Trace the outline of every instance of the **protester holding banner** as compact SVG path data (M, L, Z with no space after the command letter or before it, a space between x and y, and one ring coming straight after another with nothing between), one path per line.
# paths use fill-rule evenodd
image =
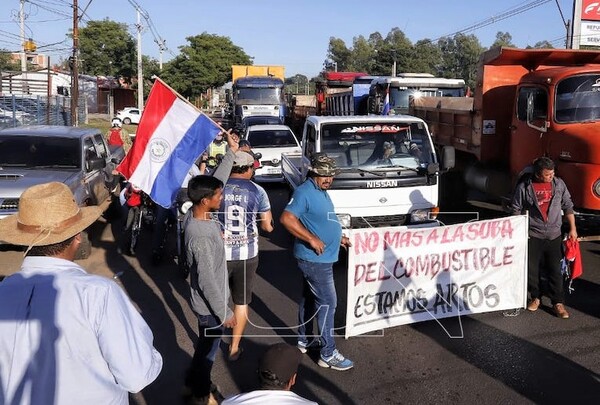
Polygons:
M334 318L337 298L333 276L333 265L338 259L340 245L350 246L350 240L342 234L342 229L334 213L334 206L327 192L333 181L334 176L338 173L335 160L324 154L314 154L309 170L309 178L295 190L293 196L281 216L280 221L296 239L294 245L294 254L298 262L298 266L304 277L305 283L299 309L298 347L304 354L309 347L320 343L320 339L311 342L307 340L305 321L312 319L311 309L306 304L314 298L315 308L319 308L317 318L323 345L320 353L319 366L341 371L353 368L353 362L342 355L336 348L334 337Z
M527 307L528 311L536 311L541 303L540 276L543 271L548 281L548 296L551 301L555 315L563 319L569 318L569 314L564 306L564 292L560 261L563 255L561 250L562 236L561 229L563 221L562 214L563 211L570 227L568 238L576 241L577 235L573 206L570 194L563 180L555 176L555 164L549 157L540 157L533 162L533 176L517 185L511 204L512 214L529 214L528 271L528 290L531 297Z
M252 299L252 295L254 279L259 263L259 234L256 220L260 218L260 228L266 232L271 232L273 228L273 223L270 204L266 191L260 186L251 180L254 173L254 156L247 152L238 149L235 155L230 177L225 186L218 217L223 233L229 277L229 284L231 291L236 321L236 325L233 329L232 340L229 349L229 361L236 361L243 351L239 344L248 320L248 306Z

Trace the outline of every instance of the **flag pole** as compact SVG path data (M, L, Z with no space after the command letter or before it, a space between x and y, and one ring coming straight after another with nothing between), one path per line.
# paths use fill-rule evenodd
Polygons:
M232 129L226 130L209 116L203 112L196 106L184 97L159 77L155 75L154 75L150 78L158 81L174 93L179 98L195 109L203 115L204 115L211 121L223 132L230 134L230 133Z

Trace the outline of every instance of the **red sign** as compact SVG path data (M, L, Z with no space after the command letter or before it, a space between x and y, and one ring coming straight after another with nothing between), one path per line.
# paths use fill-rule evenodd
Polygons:
M581 20L596 21L600 21L600 1L588 0L582 0Z

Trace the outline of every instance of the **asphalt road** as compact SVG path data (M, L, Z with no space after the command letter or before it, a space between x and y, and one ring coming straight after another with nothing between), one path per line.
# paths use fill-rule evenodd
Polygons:
M575 292L566 298L571 317L568 321L552 316L548 302L536 313L521 311L515 317L498 312L447 319L440 323L433 321L386 329L382 336L363 336L337 340L338 349L355 362L355 369L341 372L320 368L311 354L304 357L294 391L321 404L490 403L590 403L600 398L600 269L600 242L584 242L583 247L584 276L575 282ZM90 228L90 238L94 247L92 257L79 262L92 273L116 278L140 310L154 332L156 346L164 357L164 368L157 380L140 393L131 396L131 404L179 404L184 371L190 362L197 331L195 319L188 305L189 285L177 274L175 262L169 257L160 266L152 266L150 259L151 233L145 234L135 258L117 254L113 235L118 233L118 224L101 219ZM295 344L295 330L288 326L296 324L297 303L301 293L301 279L290 250L291 238L279 225L272 234L262 238L260 264L246 337L241 341L245 351L237 362L227 362L224 352L218 354L212 377L226 396L255 388L257 359L268 345L282 341ZM0 274L10 274L18 269L22 253L9 250L0 252ZM343 326L346 274L340 266L336 270L338 293L337 325ZM288 193L283 186L267 186L276 219L287 201Z

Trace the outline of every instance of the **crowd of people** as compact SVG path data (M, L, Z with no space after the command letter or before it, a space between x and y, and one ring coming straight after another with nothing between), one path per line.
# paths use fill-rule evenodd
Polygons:
M228 361L236 361L243 356L242 338L247 324L258 260L259 232L270 233L275 227L267 192L251 179L257 162L248 145L242 145L235 134L223 132L183 183L192 205L184 221L185 233L184 253L190 266L190 305L198 321L198 337L184 383L184 397L190 404L252 404L256 403L315 404L291 392L303 354L313 349L319 351L318 366L342 371L351 369L355 364L337 349L334 336L334 319L337 300L332 270L341 249L351 245L338 221L329 216L335 209L327 192L338 173L335 160L324 154L313 154L307 180L297 188L278 221L295 238L293 252L303 279L303 292L298 311L298 333L296 346L283 343L273 345L262 355L258 368L260 389L223 399L210 375L225 331L231 330L227 355ZM0 357L6 361L0 369L0 397L11 403L72 403L74 399L84 403L128 403L128 392L138 392L153 381L162 370L162 357L154 347L152 331L119 286L112 280L89 274L73 261L81 240L81 233L102 214L97 207L78 207L69 188L60 182L32 186L21 196L18 213L0 221L0 232L5 242L26 247L21 270L0 283ZM537 310L541 302L540 278L543 272L548 281L549 294L556 317L568 319L559 267L562 217L561 209L569 223L568 239L577 239L572 200L563 181L554 176L554 163L546 157L534 161L532 176L517 185L511 207L513 214L529 213L529 311ZM118 143L116 130L106 136ZM317 320L317 333L311 330L313 317Z

